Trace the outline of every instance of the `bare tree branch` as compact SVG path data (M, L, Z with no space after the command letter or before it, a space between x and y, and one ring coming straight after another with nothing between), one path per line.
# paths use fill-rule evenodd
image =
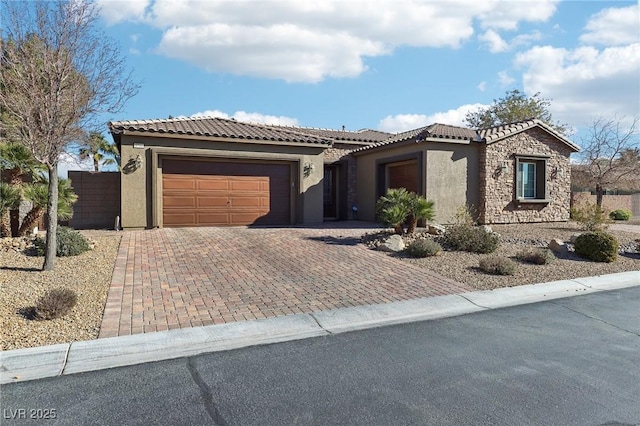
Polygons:
M98 10L93 2L85 1L42 1L32 2L3 0L3 32L0 44L2 55L0 62L0 108L2 115L0 122L0 135L9 140L14 140L26 146L37 161L47 166L49 174L49 193L47 239L47 248L43 270L53 269L55 261L55 232L57 220L57 168L60 155L69 143L79 140L87 129L96 128L98 116L104 112L115 113L121 111L126 101L136 94L140 86L124 71L126 67L117 45L100 31L98 25Z

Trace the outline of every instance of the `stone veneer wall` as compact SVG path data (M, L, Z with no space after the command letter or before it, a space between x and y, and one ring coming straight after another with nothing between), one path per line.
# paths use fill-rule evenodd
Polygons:
M357 204L357 171L356 160L353 156L349 155L351 151L360 147L347 144L334 143L332 147L327 149L324 153L325 163L328 164L343 162L344 166L341 171L342 173L346 172L347 192L347 213L341 212L346 215L346 218L351 219L352 217L351 207Z
M570 155L572 151L568 146L541 129L533 128L497 142L482 146L480 156L480 216L480 223L505 223L565 221L569 220L571 174L570 169ZM515 201L516 155L548 156L546 168L546 192L549 203L520 204ZM505 160L508 165L507 173L496 172ZM558 166L563 172L561 176L554 176L553 171Z

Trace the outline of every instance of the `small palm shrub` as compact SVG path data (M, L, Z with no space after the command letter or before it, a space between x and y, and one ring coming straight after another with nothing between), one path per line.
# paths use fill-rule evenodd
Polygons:
M454 250L466 251L485 254L494 252L499 247L499 237L496 233L487 232L482 228L461 223L448 226L442 240L446 246Z
M434 256L440 254L442 251L442 247L436 242L432 240L427 238L417 239L410 243L406 249L407 253L414 257L421 257L419 258Z
M35 308L36 318L44 320L49 320L61 317L69 313L71 310L77 303L77 297L75 291L65 288L58 288L49 291L37 301Z
M525 262L540 265L548 264L556 260L556 257L552 250L545 248L530 248L520 251L516 256L517 259Z
M595 204L587 203L577 208L572 208L570 212L571 218L581 225L582 228L587 231L602 231L606 229L608 220L604 210Z
M615 261L618 255L619 244L615 236L604 232L586 232L577 237L574 245L576 254L577 254L581 257L598 262L611 262Z
M508 258L499 256L488 256L480 259L479 266L483 272L495 275L512 275L517 271L517 266L515 262Z
M404 188L389 188L385 195L381 196L377 201L376 208L378 219L383 225L393 227L396 234L404 235L404 224L407 223L407 233L410 234L414 233L419 220L425 219L430 220L435 216L434 209L434 202L427 200L423 197L413 192L409 192Z
M626 221L630 220L632 216L632 212L628 210L624 209L620 209L610 212L609 215L610 219L618 221Z
M56 253L56 257L75 256L90 250L90 246L88 240L79 232L71 228L62 226L57 226L56 243L57 241ZM38 255L42 257L45 253L45 240L39 236L34 242Z

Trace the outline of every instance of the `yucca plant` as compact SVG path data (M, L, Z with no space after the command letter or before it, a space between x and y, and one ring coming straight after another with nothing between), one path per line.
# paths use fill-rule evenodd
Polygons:
M29 234L46 211L48 199L48 183L45 180L24 185L24 197L33 203L33 207L27 214L23 220L18 233L19 236L24 236ZM73 214L73 205L77 200L77 196L74 192L69 179L59 179L58 184L58 220L67 220L71 218Z
M0 237L11 237L10 214L10 210L18 208L21 200L21 193L20 188L16 185L0 182Z

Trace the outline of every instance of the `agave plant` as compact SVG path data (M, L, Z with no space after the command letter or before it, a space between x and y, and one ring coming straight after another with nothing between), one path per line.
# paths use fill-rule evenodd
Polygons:
M42 181L24 185L24 195L26 199L32 202L33 206L24 218L17 235L22 236L28 235L45 213L47 208L48 196L48 183L45 181ZM58 202L57 204L59 220L67 220L71 218L73 214L73 205L77 200L77 196L74 192L69 179L59 179L58 184Z
M20 188L16 185L0 182L0 237L11 237L10 214L10 210L18 208L21 198L21 193Z

